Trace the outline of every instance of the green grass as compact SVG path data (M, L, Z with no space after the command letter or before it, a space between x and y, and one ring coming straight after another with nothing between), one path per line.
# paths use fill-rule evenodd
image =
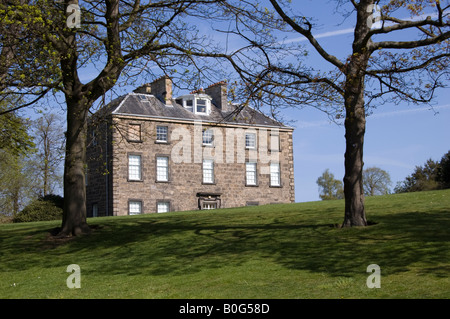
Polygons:
M343 221L343 201L315 202L228 209L205 212L183 212L153 215L99 218L87 220L95 229L92 234L61 243L49 238L49 232L60 225L59 221L0 225L0 298L284 298L448 298L450 294L450 190L381 196L366 198L367 219L375 225L363 228L340 229L332 226ZM81 289L68 289L66 267L71 264L78 264L81 269ZM378 264L381 268L381 288L368 289L366 267L371 264Z

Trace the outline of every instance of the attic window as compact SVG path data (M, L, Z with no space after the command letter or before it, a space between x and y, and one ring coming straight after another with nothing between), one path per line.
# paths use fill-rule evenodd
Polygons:
M141 102L151 102L147 99L149 98L145 95L141 94L140 96L139 94L139 98Z
M185 108L189 111L193 112L193 100L191 99L187 100L185 100Z
M207 113L207 100L205 99L196 99L196 113Z
M177 102L182 105L185 109L195 114L205 115L209 115L211 111L211 97L205 94L188 94L177 99Z

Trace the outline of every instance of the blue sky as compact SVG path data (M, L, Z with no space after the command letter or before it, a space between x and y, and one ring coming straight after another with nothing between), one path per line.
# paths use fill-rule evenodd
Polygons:
M373 115L368 117L365 137L364 156L365 167L376 166L385 170L390 174L393 188L397 182L402 180L411 173L416 165L423 165L428 158L439 160L450 148L450 103L445 104L445 100L449 101L449 96L446 92L440 95L443 102L432 111L424 107L393 106L387 105L378 108ZM329 122L325 114L313 109L303 109L292 114L297 120L296 128L294 132L294 162L296 202L320 200L316 180L328 167L337 179L342 179L344 174L345 131L343 127Z
M377 108L372 115L367 117L364 152L365 167L376 166L385 170L390 174L392 182L391 189L395 187L396 183L411 174L416 165L423 165L427 159L439 160L450 148L450 95L448 89L441 89L438 93L432 110L428 105L419 106L403 103L399 105L386 104ZM325 114L312 108L305 108L301 110L290 110L285 112L286 117L295 119L294 144L294 163L296 195L296 202L320 200L316 181L325 169L329 169L341 181L344 175L345 127L330 122ZM295 9L303 15L316 17L317 27L313 33L323 47L340 59L345 58L350 52L353 33L352 25L353 17L343 20L342 16L334 13L333 1L293 1ZM309 63L318 67L328 67L310 48ZM302 38L294 35L290 38L292 42L307 43ZM408 34L402 34L402 40L408 40Z

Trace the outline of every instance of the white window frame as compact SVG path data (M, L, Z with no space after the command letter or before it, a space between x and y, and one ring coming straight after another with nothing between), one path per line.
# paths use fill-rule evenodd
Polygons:
M185 109L191 112L194 113L195 101L195 99L194 98L190 98L189 99L185 99L183 100L183 104L184 108L187 108ZM188 101L192 103L192 105L190 106L188 106Z
M271 162L270 165L270 186L274 186L277 187L281 186L281 176L280 163L278 162Z
M131 215L138 215L142 214L142 201L136 200L129 200L128 205L128 214Z
M157 204L157 213L163 213L170 212L170 202L168 201L158 201Z
M256 149L256 133L252 132L248 132L246 133L245 134L245 145L246 149ZM254 137L251 139L247 137L249 137Z
M208 210L217 209L217 202L204 201L202 206L202 210Z
M255 162L246 162L246 185L252 186L256 186L257 184L258 179L257 176L257 163Z
M196 93L194 94L189 94L181 97L177 100L181 99L182 100L182 104L185 109L195 114L204 115L209 115L211 111L211 97L206 94L200 94ZM205 107L204 112L198 110L199 105L198 101L200 100L205 101ZM188 102L192 104L192 106L188 106Z
M210 101L208 99L200 97L199 97L195 99L195 113L198 114L209 114L209 103ZM198 101L200 101L200 100L204 101L204 107L205 111L199 111L198 109L199 105Z
M204 184L214 184L214 161L211 159L205 159L203 160L202 171L202 180Z
M131 181L141 181L142 179L142 162L141 155L133 154L129 154L128 157L128 180ZM134 162L133 159L138 160L137 162Z
M167 156L157 156L156 159L156 181L161 182L168 182L169 180L169 157Z
M214 140L214 131L211 129L204 129L202 133L202 144L206 146L213 146Z
M156 128L156 141L162 143L167 143L168 141L168 126L159 126L159 124ZM158 132L160 128L165 130L165 132ZM161 139L160 137L165 135L165 138Z

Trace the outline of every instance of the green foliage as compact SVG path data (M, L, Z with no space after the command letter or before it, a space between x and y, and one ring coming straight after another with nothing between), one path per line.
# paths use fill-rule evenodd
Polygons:
M424 191L441 189L450 188L450 150L441 159L441 161L435 161L429 158L423 166L416 166L414 172L410 175L406 177L404 181L398 183L394 190L397 193Z
M448 151L441 159L440 164L438 170L438 179L441 184L442 189L443 188L450 188L450 151Z
M33 201L28 205L14 218L13 222L24 222L45 221L61 219L62 218L64 201L62 197L58 195L48 195Z
M4 216L14 216L31 200L37 197L38 193L37 185L38 179L36 175L36 162L22 154L16 155L4 150L0 150L0 214Z
M8 152L15 155L24 154L28 152L33 150L35 146L33 142L33 138L28 134L28 125L27 121L18 116L13 112L0 115L0 149ZM7 109L4 103L0 103L0 113Z
M322 200L329 200L340 199L344 198L343 185L342 181L335 179L333 174L327 168L317 180L316 183L318 184L319 188L320 195L319 195Z

